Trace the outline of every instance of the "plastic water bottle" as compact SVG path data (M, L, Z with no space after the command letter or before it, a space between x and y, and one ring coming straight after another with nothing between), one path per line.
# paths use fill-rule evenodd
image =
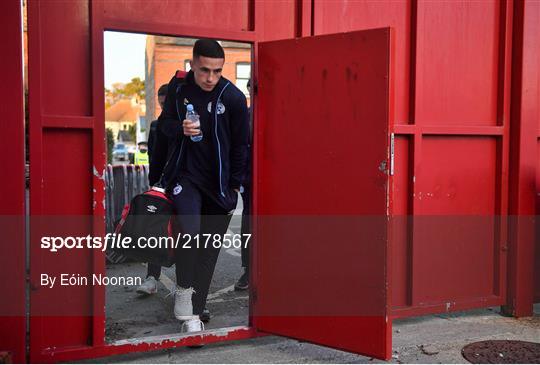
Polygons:
M200 132L198 135L194 135L190 136L191 140L194 142L198 142L202 140L203 136L202 131L200 125L200 118L196 111L195 112L193 105L188 103L187 108L186 119L192 121L199 128Z

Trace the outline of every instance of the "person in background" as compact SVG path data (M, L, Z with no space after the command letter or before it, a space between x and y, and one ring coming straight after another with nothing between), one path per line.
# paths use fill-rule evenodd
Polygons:
M158 120L153 121L150 126L149 139L150 168L149 175L149 184L152 186L159 182L163 174L166 163L175 151L179 144L177 139L168 137L161 131L161 126L163 122L161 116L168 95L174 96L176 89L184 84L187 73L184 71L177 70L174 77L166 84L162 85L158 90L158 101L162 111ZM162 185L166 186L166 181L161 181Z
M147 142L139 142L138 145L138 149L135 153L134 160L134 164L137 165L149 165L148 144Z
M148 151L151 159L155 148L155 143L157 142L158 124L158 119L153 121L152 121L150 125L150 129L148 139ZM162 111L164 105L167 94L168 84L164 84L159 87L158 92L158 102L160 107Z
M251 150L253 130L253 119L252 108L250 105L249 110L249 121L250 129L249 138L247 170L243 184L243 190L241 193L243 203L243 207L241 225L242 244L241 249L241 261L244 272L236 283L234 287L236 291L248 290L249 286L249 246L246 245L248 237L247 235L251 233L251 173L252 169L251 166L252 160L251 156L252 151ZM251 83L251 79L249 79L247 85L249 93L252 94Z
M136 290L137 293L145 295L150 295L157 292L157 282L159 281L161 274L161 266L156 264L148 263L146 278L140 286ZM151 121L148 142L148 152L150 163L150 171L155 170L154 166L152 164L152 160L153 154L156 148L155 144L159 142L161 144L167 144L167 140L158 135L158 120ZM167 93L168 84L162 84L158 90L158 102L162 110ZM154 185L155 182L150 178L150 186ZM165 149L166 150L168 146L163 146Z

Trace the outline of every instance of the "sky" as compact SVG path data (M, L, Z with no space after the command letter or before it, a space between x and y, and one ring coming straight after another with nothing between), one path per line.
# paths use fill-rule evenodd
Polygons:
M145 53L146 35L140 34L112 32L106 31L104 34L104 50L105 72L105 87L110 89L112 84L118 82L127 83L133 78L138 76L144 81L144 71Z

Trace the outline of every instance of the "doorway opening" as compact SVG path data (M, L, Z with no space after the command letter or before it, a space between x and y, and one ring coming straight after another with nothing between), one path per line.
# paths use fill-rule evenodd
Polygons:
M178 70L189 72L192 55L192 49L196 39L105 31L104 36L105 86L105 129L107 152L106 187L106 228L108 233L112 233L124 207L134 196L149 189L148 175L149 165L139 161L135 156L141 152L141 142L147 142L152 121L157 120L161 112L158 96L160 87L168 83ZM111 344L130 339L180 334L181 324L173 315L174 296L168 294L176 288L175 265L162 268L157 285L157 293L146 295L137 293L139 282L133 281L133 285L106 285L106 341ZM243 273L241 248L221 248L210 286L206 309L211 317L205 324L205 331L248 325L249 311L249 290L235 290L235 285ZM225 52L225 62L222 75L238 87L245 94L249 107L251 99L248 84L252 70L252 44L246 43L219 41ZM147 264L132 261L114 252L106 252L106 273L109 278L139 278L142 282L147 276ZM227 233L241 234L243 199L239 196Z

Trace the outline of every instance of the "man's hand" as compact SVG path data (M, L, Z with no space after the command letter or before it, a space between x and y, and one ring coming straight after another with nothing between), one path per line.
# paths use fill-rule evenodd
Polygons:
M200 134L200 121L198 124L186 119L186 120L183 121L183 129L184 135L189 136L194 136Z

